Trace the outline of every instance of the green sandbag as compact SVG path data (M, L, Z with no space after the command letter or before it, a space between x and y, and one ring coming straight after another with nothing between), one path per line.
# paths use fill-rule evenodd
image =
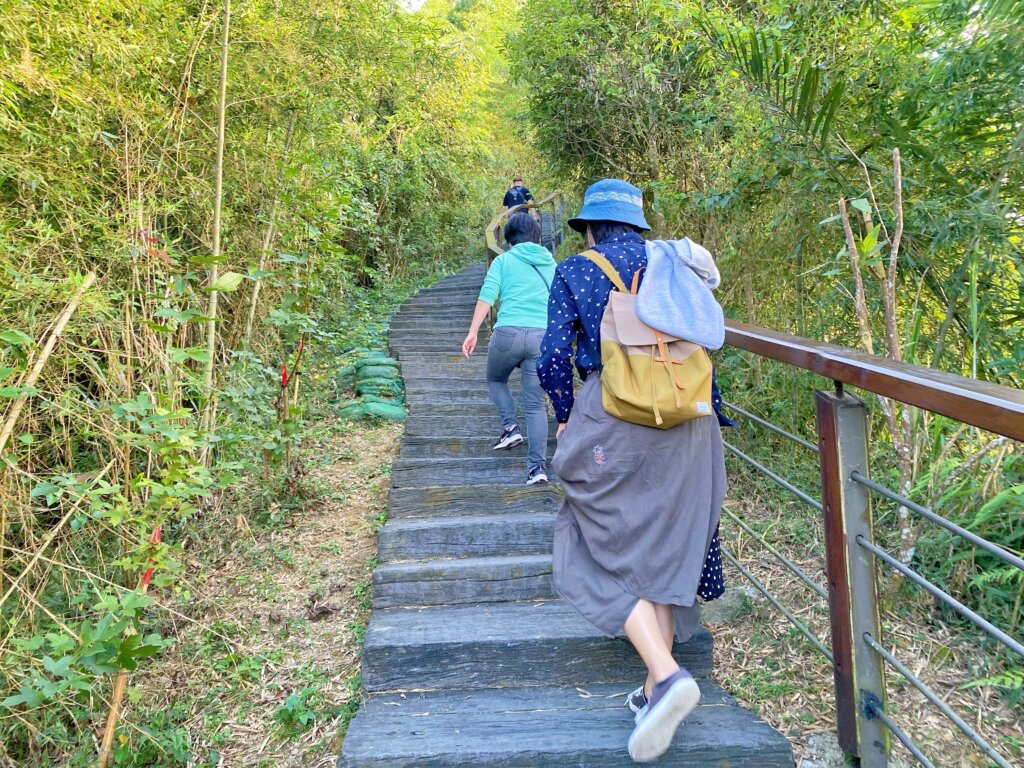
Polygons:
M393 398L397 397L401 394L398 390L386 388L378 386L368 387L364 387L358 384L356 388L357 394L364 398L368 396L374 396L380 398Z
M395 380L399 378L399 371L397 368L384 365L369 365L359 369L357 375L357 381L361 382L373 379L378 379Z
M364 391L370 391L374 389L381 389L390 392L395 392L400 393L403 388L401 382L396 379L371 378L363 380L359 380L356 384L357 392L361 394L361 389Z
M399 422L404 421L407 415L405 409L400 406L381 403L375 403L371 402L364 405L366 417L381 419L389 421Z
M355 369L351 366L346 366L338 371L335 377L336 386L342 390L351 388L355 382Z
M359 421L365 419L367 414L364 404L358 403L357 404L342 408L338 412L338 416L341 420L348 421Z
M362 357L353 364L356 369L361 369L367 366L386 366L394 368L399 368L399 362L383 353L369 355Z
M361 400L366 403L382 403L396 405L400 405L404 403L404 398L400 396L386 397L370 394L361 394Z

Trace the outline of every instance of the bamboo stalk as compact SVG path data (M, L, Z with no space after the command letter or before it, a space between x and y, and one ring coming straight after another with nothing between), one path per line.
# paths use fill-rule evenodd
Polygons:
M112 752L113 742L116 730L116 726L121 714L124 695L130 675L129 670L123 668L118 671L116 676L102 742L97 768L105 768ZM145 595L148 590L153 571L151 566L142 576L139 583L138 591ZM159 542L161 529L159 525L154 529L151 540L155 544ZM129 627L129 634L134 634L134 629Z
M85 293L95 280L96 272L90 272L72 298L57 317L38 357L29 373L18 385L27 387L34 387L59 338ZM25 393L14 401L0 432L0 454L2 454L18 420L19 416L30 396ZM7 522L7 504L0 504L0 583L3 582L4 545L6 544Z
M226 130L226 100L228 76L228 53L231 9L230 0L224 0L220 66L220 90L218 106L218 125L215 176L214 208L212 230L212 262L210 270L210 284L214 286L219 276L219 259L221 254L223 179L223 166ZM202 421L204 429L212 436L216 427L214 387L214 370L217 340L218 290L211 290L207 314L207 359L204 374L204 388L207 400ZM208 448L204 447L202 454L204 461L208 458Z
M288 156L298 112L292 109L286 133L285 140L278 177L278 186L269 213L268 221L263 240L257 269L260 274L266 269L268 259L273 239L276 234L276 213L280 198L280 188L284 173L284 165ZM245 344L249 343L258 303L258 299L262 283L262 277L258 275L254 282L249 304L247 317L243 334Z

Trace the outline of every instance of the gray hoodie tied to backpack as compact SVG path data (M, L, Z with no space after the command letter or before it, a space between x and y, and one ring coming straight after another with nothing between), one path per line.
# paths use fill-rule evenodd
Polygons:
M721 348L724 343L724 313L712 292L720 283L720 275L711 254L702 246L685 239L670 241L646 241L648 265L636 299L636 315L647 325L663 332L711 349Z

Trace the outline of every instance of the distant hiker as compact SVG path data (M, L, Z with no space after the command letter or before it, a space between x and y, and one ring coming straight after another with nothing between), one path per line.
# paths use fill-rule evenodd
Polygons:
M547 483L546 448L548 436L548 416L545 399L537 376L537 360L548 317L548 295L556 264L551 253L538 244L541 232L539 223L527 213L520 212L511 216L504 228L504 239L512 247L493 261L484 280L469 331L462 345L463 354L468 358L475 349L481 324L500 297L497 317L488 346L486 376L490 396L503 423L503 431L493 446L494 450L511 448L523 442L508 381L513 369L519 368L528 439L527 484Z
M558 445L553 462L566 494L556 520L553 549L553 579L556 590L596 627L609 635L627 635L648 668L648 679L627 701L637 724L628 742L630 756L639 763L654 760L668 749L677 728L699 703L700 691L692 676L672 656L673 637L687 641L701 624L698 596L709 600L721 595L723 587L717 528L727 485L718 411L719 397L713 382L706 388L711 402L695 403L695 417L666 429L618 419L604 410L602 395L602 354L614 354L623 340L601 341L601 319L613 291L612 271L620 288L654 280L654 257L659 257L659 280L648 307L656 316L677 314L674 298L681 291L689 303L681 304L685 329L694 329L694 354L706 355L703 338L721 344L722 312L697 313L689 308L718 306L709 292L718 283L718 273L707 251L686 241L646 243L640 233L650 229L643 215L641 190L623 180L605 179L587 189L581 212L567 223L586 237L593 250L567 259L557 267L549 301L549 320L538 368L541 384L552 400L558 423ZM648 371L676 369L653 346ZM573 391L573 358L586 379L575 399ZM638 331L624 325L614 328L625 336ZM641 399L651 391L640 387ZM611 392L612 378L604 386Z
M533 196L529 189L523 185L523 178L516 176L513 181L513 185L509 188L505 194L503 202L503 206L507 210L515 206L525 204L533 200Z

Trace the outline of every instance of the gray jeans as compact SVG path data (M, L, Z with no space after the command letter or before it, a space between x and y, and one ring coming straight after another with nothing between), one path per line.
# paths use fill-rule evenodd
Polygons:
M514 368L520 367L523 404L526 420L528 446L527 469L546 466L545 452L548 436L548 416L543 391L540 386L537 371L537 361L540 354L540 345L544 335L544 329L512 326L500 326L493 331L488 347L486 375L490 396L505 428L517 425L515 406L508 381Z

